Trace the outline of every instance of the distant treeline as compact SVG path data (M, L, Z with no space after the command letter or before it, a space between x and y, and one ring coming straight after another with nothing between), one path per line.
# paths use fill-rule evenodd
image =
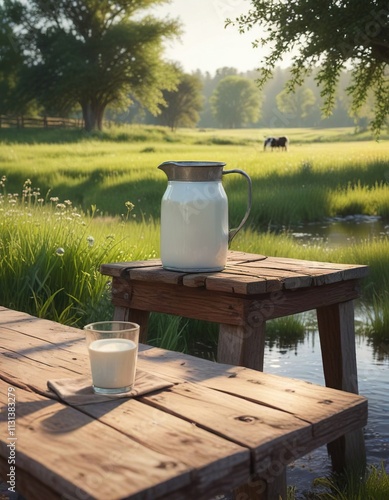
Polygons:
M356 117L351 115L350 109L351 101L346 90L351 80L349 72L342 72L336 97L336 103L332 115L328 117L323 116L321 108L323 104L319 88L314 78L317 73L318 69L313 72L295 94L287 94L285 87L290 75L290 69L277 67L274 73L272 79L267 82L261 91L261 108L259 120L250 126L254 127L277 128L312 127L340 127L357 126L362 129L367 129L372 109L365 105L360 111L360 116ZM205 100L204 108L200 115L199 127L218 127L211 110L210 99L220 80L231 74L237 74L254 81L258 80L259 74L255 70L239 74L234 68L222 68L217 70L215 75L196 73L203 82L203 93Z
M362 130L367 129L371 114L372 107L369 106L369 101L362 107L358 116L352 116L350 109L351 100L347 93L347 88L351 82L350 73L345 71L341 76L333 113L328 117L324 117L322 113L322 100L318 86L314 78L317 73L318 69L313 72L295 94L287 94L284 87L290 76L290 69L277 67L272 79L267 82L262 90L258 90L261 96L261 107L258 121L246 125L246 127L283 128L306 127L345 127L354 126ZM258 80L258 71L238 72L235 68L225 67L218 69L213 76L208 72L204 73L199 70L193 73L202 83L203 107L199 114L199 120L195 126L202 128L219 128L220 124L213 113L211 104L212 96L221 80L231 75L237 75L253 81ZM128 123L161 124L157 117L153 116L135 102L128 110L118 113L108 109L105 118L118 122Z
M314 78L315 72L297 90L295 94L286 92L285 88L290 75L290 68L276 68L272 79L268 81L262 90L258 89L260 96L260 108L258 121L250 123L245 123L244 127L273 129L282 128L309 127L355 127L361 131L366 130L372 117L372 106L369 106L369 98L359 112L358 116L353 115L350 110L351 101L347 93L347 88L351 82L349 73L345 71L341 76L334 109L332 116L324 117L322 113L322 100L319 89ZM220 82L232 75L236 75L245 79L253 81L258 80L258 72L254 71L239 73L235 68L225 67L218 69L213 76L209 72L203 73L199 70L191 74L199 80L203 104L195 120L188 124L179 123L178 126L184 126L204 128L224 128L217 120L211 104L212 98ZM6 116L0 116L0 127L16 127L20 128L35 127L49 128L56 127L63 127L84 128L84 120L77 118ZM104 124L115 123L166 125L160 116L153 116L134 99L132 105L125 110L120 112L107 108L104 118Z

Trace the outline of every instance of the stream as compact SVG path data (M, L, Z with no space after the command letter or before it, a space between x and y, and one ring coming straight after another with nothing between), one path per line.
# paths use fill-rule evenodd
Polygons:
M344 217L329 218L320 223L310 223L293 227L289 231L293 238L302 243L318 243L325 242L328 247L333 248L348 245L369 239L378 238L385 238L389 237L389 224L384 222L378 216L352 215Z
M389 472L389 346L383 347L383 351L378 351L368 342L367 338L361 335L356 335L356 346L358 373L359 393L368 398L368 423L364 430L367 459L367 464L380 466L383 461L388 474ZM325 386L322 364L319 335L317 331L306 333L304 341L290 348L266 345L264 368L265 372L304 380ZM312 480L318 477L328 476L331 472L331 462L325 445L288 466L287 475L288 484L296 486L296 496L300 499L304 491L312 490Z

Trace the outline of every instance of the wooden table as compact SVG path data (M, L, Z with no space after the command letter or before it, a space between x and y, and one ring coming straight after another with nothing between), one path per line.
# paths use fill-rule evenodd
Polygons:
M285 465L314 449L364 425L367 419L367 400L360 396L240 367L215 363L176 353L146 346L139 355L139 368L174 383L171 387L139 397L79 406L64 404L47 387L47 379L72 378L89 372L89 363L82 331L0 307L0 471L4 481L16 481L15 487L27 500L74 499L163 499L168 500L207 499L245 483L250 498L274 500L285 497Z

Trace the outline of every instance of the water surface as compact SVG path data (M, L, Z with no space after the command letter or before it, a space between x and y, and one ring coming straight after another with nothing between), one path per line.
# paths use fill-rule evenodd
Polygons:
M355 215L349 215L351 216L330 218L321 222L302 224L292 227L289 231L293 238L302 243L319 243L324 242L330 247L339 247L357 243L362 241L389 237L389 224L377 216Z
M368 423L364 430L367 458L367 464L379 466L383 461L389 474L389 346L382 346L381 354L370 344L367 338L361 335L357 335L356 340L359 392L368 399ZM317 330L306 334L304 341L291 347L277 346L272 342L273 347L268 341L266 346L264 372L304 380L321 385L325 385L322 364L319 335ZM303 498L303 491L312 490L312 482L314 478L328 476L331 472L331 462L325 445L293 463L287 470L288 485L293 485L297 487L297 498Z

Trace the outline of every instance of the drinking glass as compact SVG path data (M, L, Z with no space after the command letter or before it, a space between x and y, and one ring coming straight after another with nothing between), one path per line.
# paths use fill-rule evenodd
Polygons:
M134 385L136 370L139 336L139 325L135 323L123 321L103 321L88 324L84 327L89 355L93 386L94 392L100 394L114 394L123 393L131 391Z

